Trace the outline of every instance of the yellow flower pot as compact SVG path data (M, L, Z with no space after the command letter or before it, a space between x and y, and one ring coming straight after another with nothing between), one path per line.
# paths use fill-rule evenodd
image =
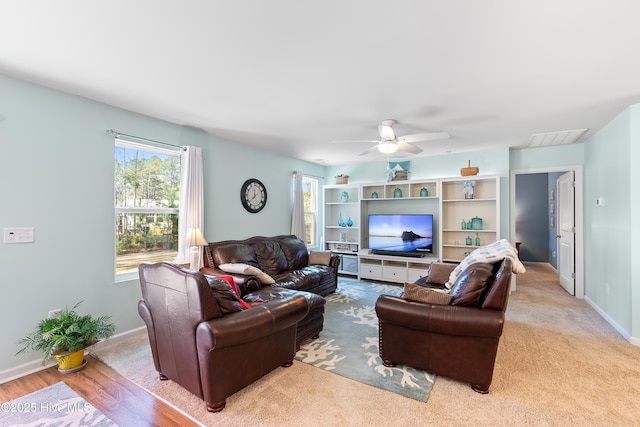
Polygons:
M84 348L78 351L70 354L55 355L59 370L64 371L78 368L83 364L84 360Z

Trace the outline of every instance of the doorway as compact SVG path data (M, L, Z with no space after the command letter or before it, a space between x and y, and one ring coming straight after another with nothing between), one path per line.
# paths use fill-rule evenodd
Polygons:
M575 208L574 212L575 242L575 253L572 265L575 282L575 297L584 298L584 262L583 239L583 187L582 166L567 166L565 167L515 170L511 170L510 185L510 232L511 240L515 243L518 239L518 227L524 224L529 228L537 226L542 231L529 230L529 235L542 240L530 242L530 246L535 253L526 253L527 256L539 257L541 262L548 262L558 270L557 259L554 258L558 253L556 242L557 228L557 215L558 203L555 185L544 186L544 191L519 190L528 192L524 194L516 194L518 181L525 182L535 175L544 174L544 179L555 183L556 178L566 172L571 172L575 179ZM519 211L515 201L530 198L531 198L530 208L525 210L524 214ZM527 241L522 241L520 245L523 255L527 249ZM552 241L548 245L549 250L547 254L547 247L543 247L548 241Z

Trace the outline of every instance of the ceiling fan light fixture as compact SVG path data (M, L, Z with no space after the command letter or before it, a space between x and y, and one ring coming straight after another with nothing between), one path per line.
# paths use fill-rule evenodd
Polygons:
M381 153L388 154L396 152L398 150L398 146L397 142L393 141L381 141L378 145L378 149Z

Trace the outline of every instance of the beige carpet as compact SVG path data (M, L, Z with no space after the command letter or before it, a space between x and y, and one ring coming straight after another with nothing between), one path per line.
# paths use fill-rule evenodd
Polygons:
M105 345L95 350L95 355L130 379L208 426L366 426L471 425L512 426L516 425L589 426L640 426L640 348L629 344L584 301L571 297L558 285L554 270L546 264L527 264L527 273L518 276L517 291L510 296L505 329L500 345L490 394L481 395L472 391L468 385L438 376L428 401L424 403L366 385L299 362L288 368L280 368L229 398L225 409L216 415L206 412L204 403L171 381L159 382L144 335L116 345Z

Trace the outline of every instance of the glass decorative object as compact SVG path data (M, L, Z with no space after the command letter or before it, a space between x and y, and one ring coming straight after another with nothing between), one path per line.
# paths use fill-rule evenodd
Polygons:
M427 188L423 187L422 187L420 191L420 197L428 197L428 192Z
M345 227L346 225L345 221L343 219L341 211L339 214L338 225L342 227Z
M396 187L393 194L394 198L403 198L402 191L399 187Z
M353 222L351 218L352 217L349 217L346 223L347 226L349 227L353 226Z
M479 234L476 234L475 243L476 246L481 246L481 242L480 239Z
M469 235L466 239L466 245L470 245L468 246L472 245L472 239Z
M349 201L349 196L348 192L344 191L341 195L341 202L344 203L348 203Z
M461 224L461 228L462 230L466 230L467 228L467 224L464 218L463 217Z
M379 197L377 192L373 191L375 192L372 192L371 197L372 198L377 199Z

